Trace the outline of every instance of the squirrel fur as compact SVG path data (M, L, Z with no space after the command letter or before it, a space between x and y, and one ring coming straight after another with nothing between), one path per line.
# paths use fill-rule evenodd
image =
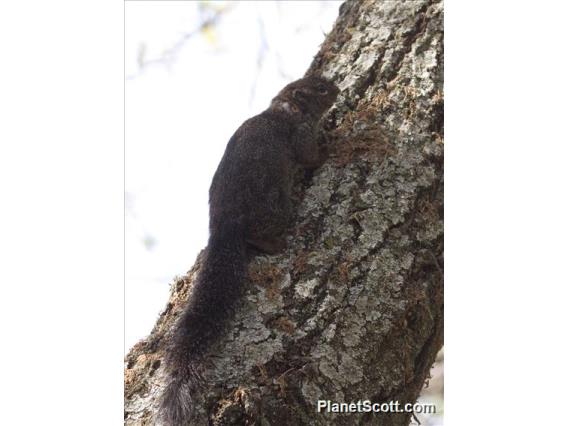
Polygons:
M250 248L273 255L285 248L284 234L292 219L291 190L294 172L298 167L315 168L322 164L326 155L319 142L322 135L319 123L322 116L334 102L339 92L333 83L320 77L310 76L290 83L274 98L266 111L245 121L229 140L225 152L213 178L209 193L210 217L210 234L202 267L194 284L186 306L175 326L164 361L167 375L166 387L161 398L159 417L164 424L174 426L189 424L193 409L195 395L204 384L200 374L207 350L223 333L232 315L242 291L247 265L247 256Z

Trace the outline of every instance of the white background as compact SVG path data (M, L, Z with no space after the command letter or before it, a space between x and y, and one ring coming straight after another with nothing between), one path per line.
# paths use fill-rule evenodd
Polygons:
M112 1L3 2L0 12L2 67L0 82L0 304L2 385L0 389L1 424L122 425L122 376L124 348L123 98L123 4ZM447 1L446 26L446 334L445 353L446 377L445 423L449 425L561 425L565 420L562 411L568 377L566 366L567 283L565 266L567 233L565 100L568 95L565 82L566 11L562 3L468 3Z

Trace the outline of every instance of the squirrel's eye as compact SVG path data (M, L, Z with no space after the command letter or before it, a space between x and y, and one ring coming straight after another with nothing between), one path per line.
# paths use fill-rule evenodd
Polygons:
M320 94L324 95L328 93L327 89L323 85L318 87L318 90Z

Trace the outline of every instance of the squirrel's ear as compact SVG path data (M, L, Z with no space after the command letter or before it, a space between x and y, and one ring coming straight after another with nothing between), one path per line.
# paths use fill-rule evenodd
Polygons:
M295 89L292 91L292 95L294 99L302 101L306 100L306 97L304 92L300 89Z

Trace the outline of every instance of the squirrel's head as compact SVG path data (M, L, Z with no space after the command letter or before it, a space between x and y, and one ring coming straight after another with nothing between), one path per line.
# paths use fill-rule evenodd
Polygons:
M324 112L328 110L335 101L340 90L330 81L320 77L310 76L293 82L284 87L276 97L272 101L272 106L286 111L293 114L308 115L318 118L322 116Z

